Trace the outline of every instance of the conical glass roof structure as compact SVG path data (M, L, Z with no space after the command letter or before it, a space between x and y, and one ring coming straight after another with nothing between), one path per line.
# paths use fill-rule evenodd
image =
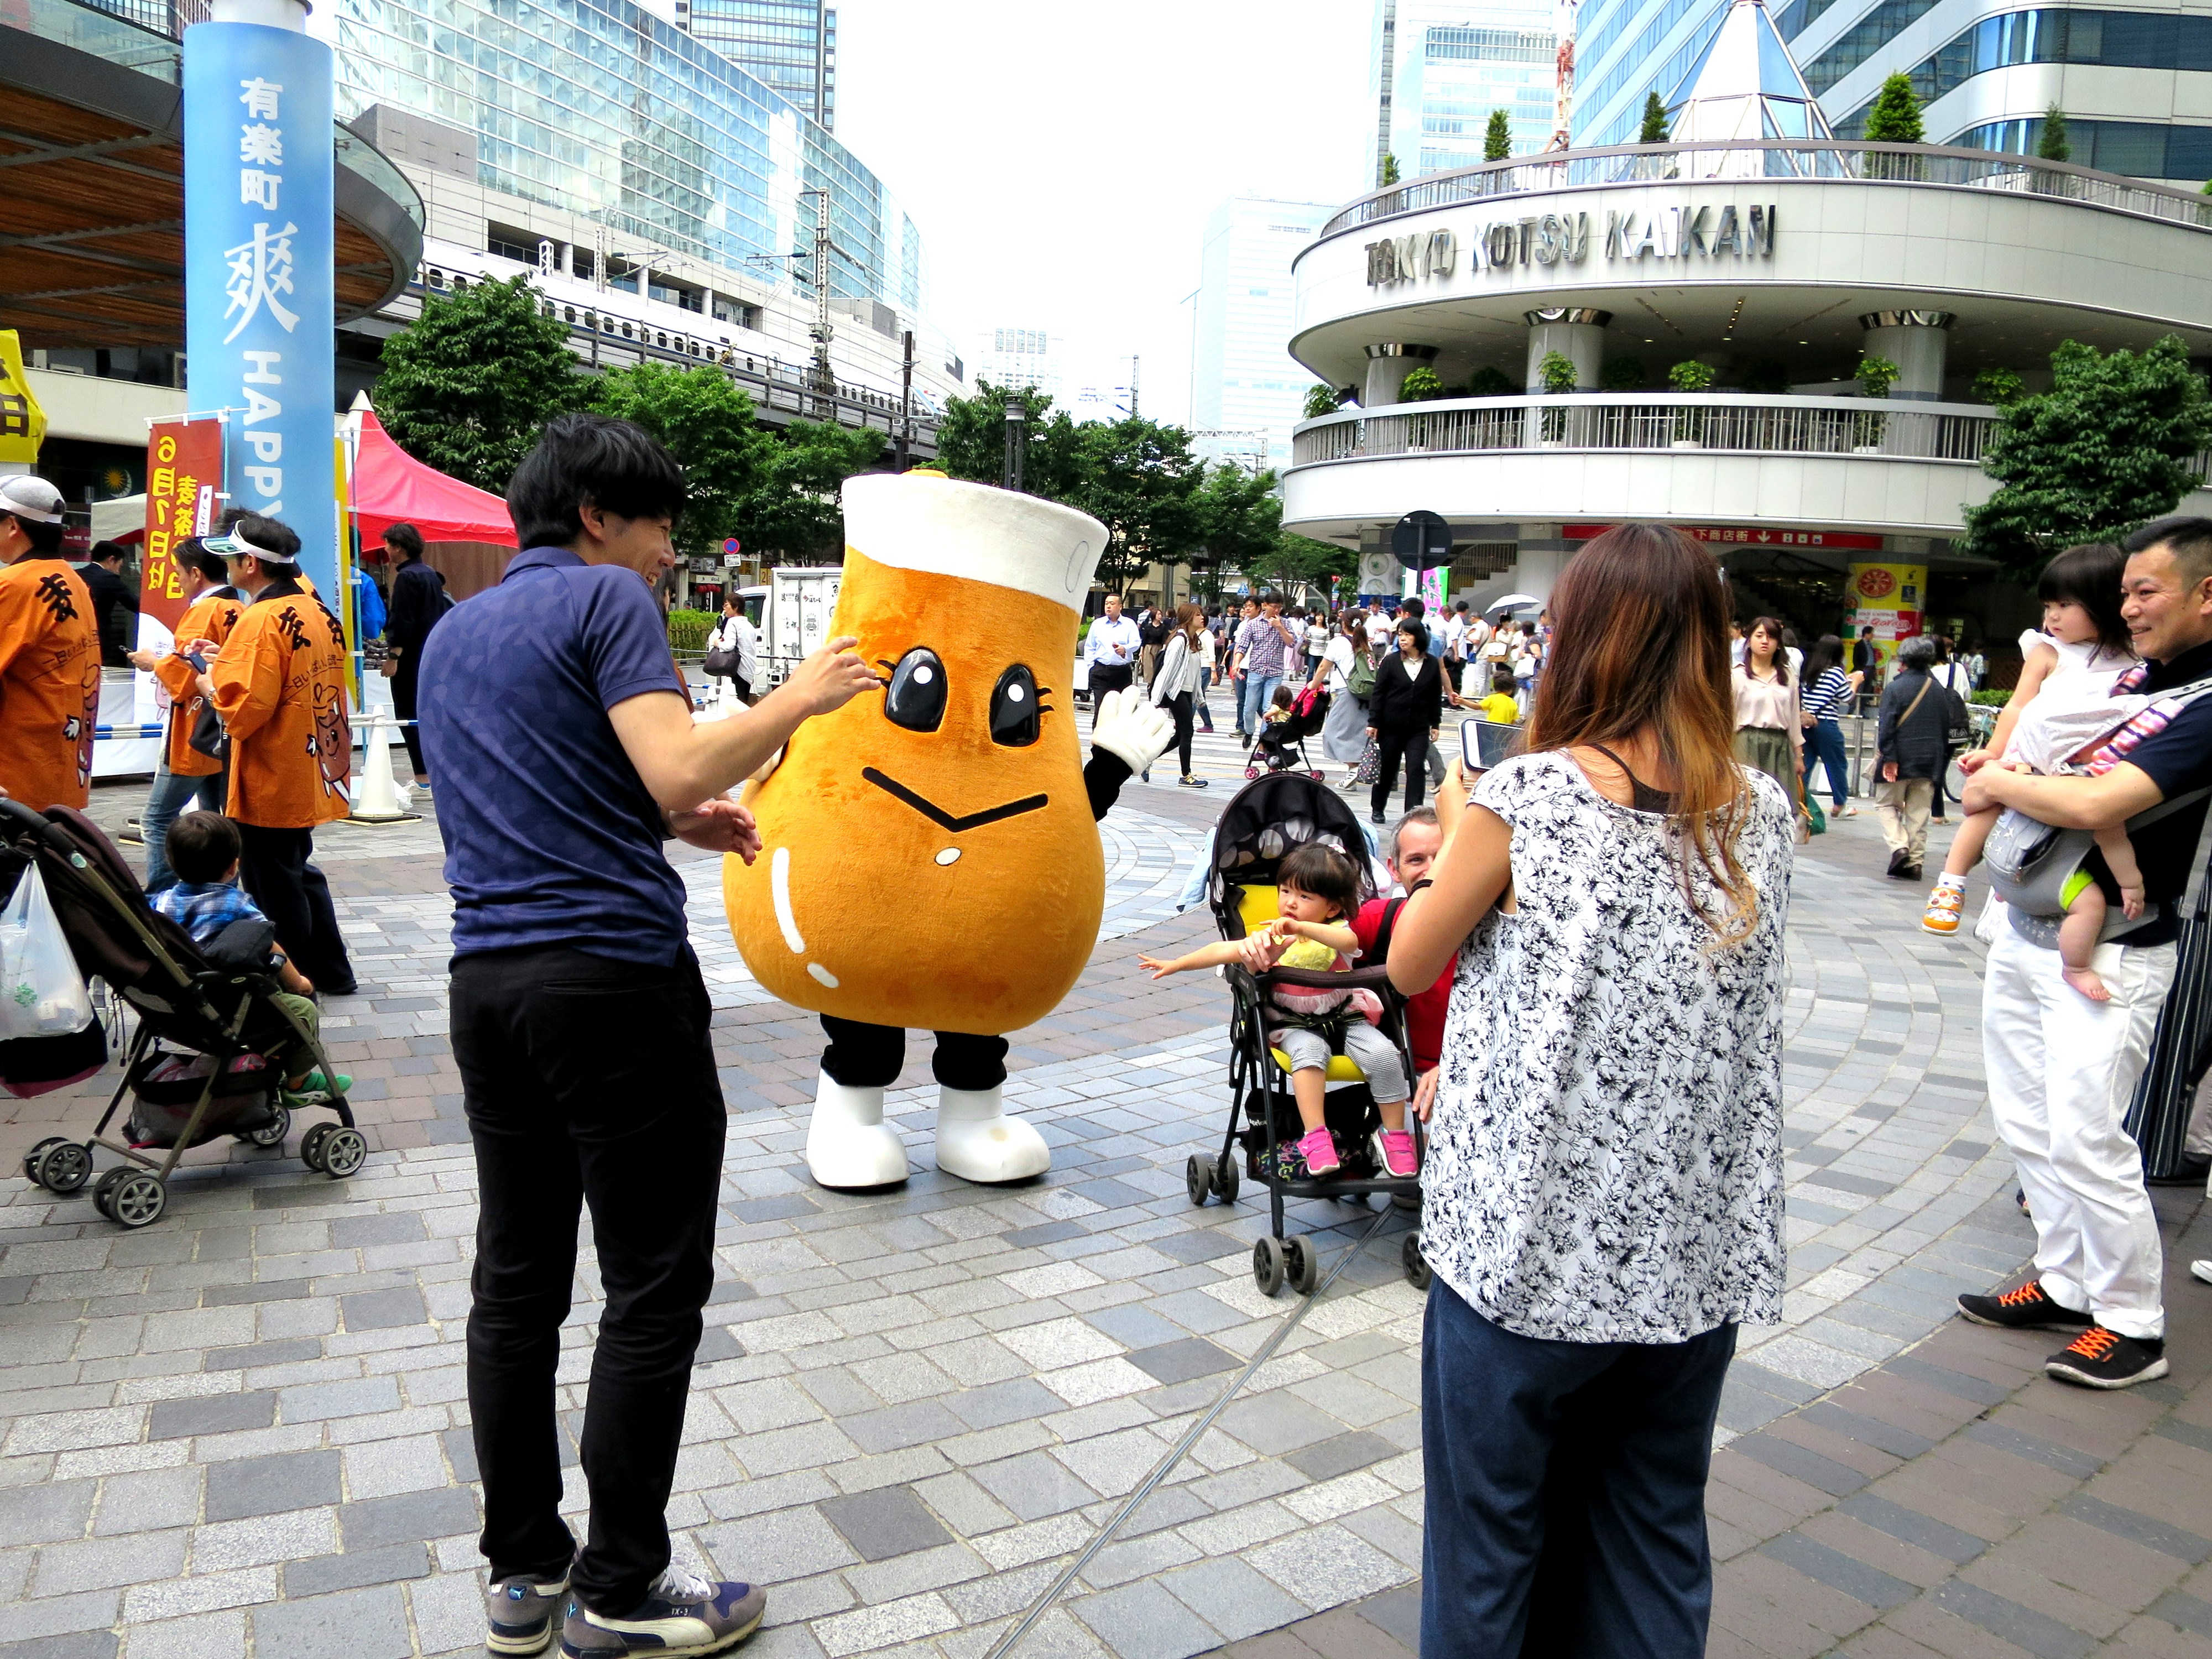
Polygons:
M1670 140L1677 143L1722 141L1753 146L1767 138L1832 138L1832 131L1817 100L1809 91L1762 0L1734 0L1721 25L1667 101ZM1692 176L1796 171L1786 152L1769 152L1761 159L1754 152L1685 156L1683 172Z

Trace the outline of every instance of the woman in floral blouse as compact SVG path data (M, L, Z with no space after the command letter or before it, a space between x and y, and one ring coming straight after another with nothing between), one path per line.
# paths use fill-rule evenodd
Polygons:
M1424 1174L1423 1250L1434 1272L1423 1348L1426 1514L1423 1659L1522 1653L1692 1659L1705 1651L1711 1586L1703 1498L1720 1390L1741 1322L1777 1319L1783 1293L1782 1090L1783 928L1792 854L1792 805L1771 780L1735 762L1725 590L1712 556L1672 528L1626 524L1594 540L1569 564L1552 597L1557 644L1537 693L1523 752L1438 802L1446 846L1399 921L1389 968L1401 989L1425 988L1458 953Z

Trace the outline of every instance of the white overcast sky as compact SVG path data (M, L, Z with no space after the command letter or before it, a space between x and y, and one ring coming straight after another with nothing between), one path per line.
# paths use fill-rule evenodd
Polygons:
M1235 195L1337 204L1361 193L1374 115L1365 88L1372 0L840 0L837 134L899 197L924 236L933 319L957 336L993 326L1042 327L1068 338L1072 352L1097 361L1140 353L1142 412L1159 419L1186 419L1191 308L1182 302L1197 284L1201 229L1212 207Z

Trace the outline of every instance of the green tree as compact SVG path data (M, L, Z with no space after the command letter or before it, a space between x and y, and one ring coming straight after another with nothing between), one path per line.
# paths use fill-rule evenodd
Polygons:
M979 380L975 397L949 399L939 428L937 466L952 477L996 484L1003 481L1007 405L1012 400L1024 410L1024 492L1051 500L1068 501L1079 478L1077 426L1065 411L1052 411L1050 396L1033 387L1016 392Z
M1106 525L1110 538L1097 567L1098 579L1109 591L1124 593L1151 562L1174 564L1186 560L1199 543L1200 517L1194 499L1206 469L1191 454L1187 431L1137 416L1109 422L1085 422L1076 428L1078 481L1064 499Z
M375 401L380 417L394 441L416 459L475 486L501 493L547 419L591 402L593 385L568 347L566 325L544 313L526 276L501 283L479 282L443 295L426 292L420 316L385 343Z
M2047 110L2042 123L2036 151L2039 159L2060 162L2070 161L2070 146L2065 113L2055 102Z
M688 503L673 537L679 550L687 555L713 553L726 538L735 536L751 545L747 513L769 483L779 441L756 422L752 399L727 374L707 366L678 368L652 362L605 374L598 384L595 403L603 412L634 422L659 439L685 469Z
M1638 142L1641 143L1662 143L1670 140L1669 126L1664 106L1656 90L1647 93Z
M1382 159L1379 184L1379 188L1388 188L1400 183L1399 166L1395 155L1386 153Z
M1890 74L1882 83L1866 122L1863 137L1871 143L1921 143L1925 138L1920 101L1913 89L1909 74L1899 71Z
M1511 153L1511 136L1508 112L1504 108L1495 108L1491 112L1486 125L1484 143L1484 160L1492 161L1509 158Z
M786 562L833 563L842 560L844 541L839 491L846 478L872 469L882 459L888 440L881 431L850 428L831 422L794 422L766 453L767 467L760 485L739 507L740 534L749 548L781 556Z
M1194 574L1202 572L1216 587L1223 573L1237 571L1261 580L1269 578L1269 562L1280 534L1280 503L1275 475L1272 471L1248 471L1237 466L1223 465L1208 467L1192 499L1197 515L1198 548L1191 556Z
M2116 538L2142 523L2172 512L2193 483L2192 460L2212 442L2212 396L2179 338L2169 335L2142 351L2117 350L2106 355L2081 342L2065 341L2051 356L2053 380L2050 392L2020 398L2008 406L1984 447L1982 467L1999 485L1986 503L1967 509L1964 550L1997 559L2023 580L2068 544Z
M1416 366L1407 374L1401 384L1398 402L1409 403L1433 400L1446 396L1446 390L1440 378L1431 365L1424 363Z
M2002 408L2009 406L2024 394L2024 383L2021 375L2008 368L1993 367L1978 372L1972 384L1972 397L1973 401Z
M1336 388L1325 385L1316 384L1307 390L1304 405L1304 418L1309 420L1320 419L1335 412L1342 406L1343 394Z
M1324 586L1331 576L1351 577L1357 569L1357 555L1352 550L1279 530L1254 566L1249 567L1279 592L1289 594L1302 583L1317 588Z

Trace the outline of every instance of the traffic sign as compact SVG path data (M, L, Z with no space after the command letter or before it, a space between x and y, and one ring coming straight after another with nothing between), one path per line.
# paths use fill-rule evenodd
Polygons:
M1449 566L1451 557L1452 535L1449 523L1437 513L1418 509L1402 517L1392 529L1391 549L1398 562L1408 570L1423 571Z
M726 538L722 545L722 551L726 556L736 556L741 552L741 544L739 539L736 538Z

